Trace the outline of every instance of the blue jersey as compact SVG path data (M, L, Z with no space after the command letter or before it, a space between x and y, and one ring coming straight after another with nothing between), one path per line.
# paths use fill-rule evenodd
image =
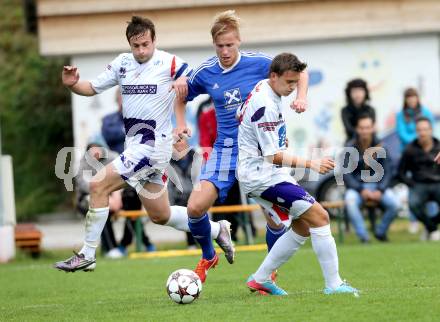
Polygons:
M235 117L237 108L243 103L256 84L261 80L269 77L269 69L272 58L263 54L246 52L240 52L238 62L228 69L224 69L220 64L217 56L210 58L193 71L188 80L188 91L187 102L202 94L209 94L213 100L216 112L217 124L217 137L214 147L220 149L225 146L237 149L238 145L237 139L238 135L238 122Z

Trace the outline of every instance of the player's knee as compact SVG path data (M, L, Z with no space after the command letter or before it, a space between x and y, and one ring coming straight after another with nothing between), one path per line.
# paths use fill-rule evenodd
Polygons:
M152 222L159 225L165 225L169 220L169 215L168 217L162 214L154 214L156 215L151 215L149 216Z
M105 193L105 191L104 187L101 182L95 181L91 181L89 184L89 190L91 195L101 195Z
M328 212L323 208L321 208L317 213L317 218L322 226L324 226L330 224L330 220Z
M187 210L189 215L195 217L201 217L206 211L202 205L194 202L189 202L187 206Z

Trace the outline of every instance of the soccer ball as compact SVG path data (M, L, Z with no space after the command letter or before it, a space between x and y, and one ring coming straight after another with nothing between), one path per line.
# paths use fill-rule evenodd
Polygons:
M190 270L186 269L180 269L173 272L169 277L167 281L166 286L167 292L170 298L175 302L179 304L187 304L191 303L198 298L202 289L202 283L200 279L196 273Z

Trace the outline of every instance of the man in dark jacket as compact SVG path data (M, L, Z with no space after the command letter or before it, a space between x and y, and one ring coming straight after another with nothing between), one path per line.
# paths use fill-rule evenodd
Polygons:
M346 142L350 140L354 137L357 120L360 115L370 115L374 122L375 120L375 112L374 108L367 104L370 99L369 91L367 84L364 80L360 79L354 79L348 82L345 90L346 98L347 105L342 109L341 114L342 119L346 134Z
M345 198L347 213L361 242L369 242L369 237L365 225L361 210L362 204L367 203L381 205L384 209L383 217L379 225L376 226L374 234L377 239L381 241L387 241L387 232L390 225L396 216L398 208L398 203L396 198L389 186L392 175L390 166L390 162L386 155L386 151L380 144L374 133L374 122L370 114L358 116L355 138L348 142L346 147L355 149L359 156L359 158L346 154L344 157L344 168L355 170L344 175L344 180L347 190L345 194ZM357 165L355 163L358 158Z
M428 233L428 240L440 240L440 233L437 228L440 221L440 214L434 217L429 217L426 213L425 208L427 201L435 201L440 204L440 165L435 162L435 158L440 152L440 143L437 139L433 137L432 125L429 119L425 117L420 117L416 119L416 125L417 139L407 145L402 156L399 167L399 178L409 186L409 207L412 212L424 225Z

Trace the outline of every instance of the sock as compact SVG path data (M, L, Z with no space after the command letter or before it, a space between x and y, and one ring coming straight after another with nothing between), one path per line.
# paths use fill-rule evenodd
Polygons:
M171 206L170 216L169 221L164 225L172 227L180 231L190 232L188 221L187 208L180 206ZM210 221L211 227L211 238L215 239L218 237L220 230L220 224L216 222Z
M294 255L294 254L305 242L309 238L301 236L296 233L291 229L290 229L281 236L273 246L271 250L267 255L263 262L260 266L255 274L253 275L255 280L260 283L265 281L270 280L270 275L290 258Z
M268 226L270 225L266 225L266 242L268 250L269 253L271 249L275 243L287 230L287 229L283 224L283 227L279 229L275 229Z
M108 217L109 213L109 207L102 208L90 208L86 215L85 230L85 237L84 244L82 248L79 253L84 254L85 258L92 259L96 257L96 249L99 244L100 237Z
M342 284L342 280L339 275L338 258L336 246L335 242L330 229L330 224L322 227L316 228L310 228L311 239L312 243L312 247L316 254L322 270L324 276L326 287L334 289Z
M214 249L211 236L211 227L208 215L206 212L202 217L191 218L190 216L188 219L188 224L190 229L193 236L199 243L202 249L202 256L204 259L211 260L215 255Z

